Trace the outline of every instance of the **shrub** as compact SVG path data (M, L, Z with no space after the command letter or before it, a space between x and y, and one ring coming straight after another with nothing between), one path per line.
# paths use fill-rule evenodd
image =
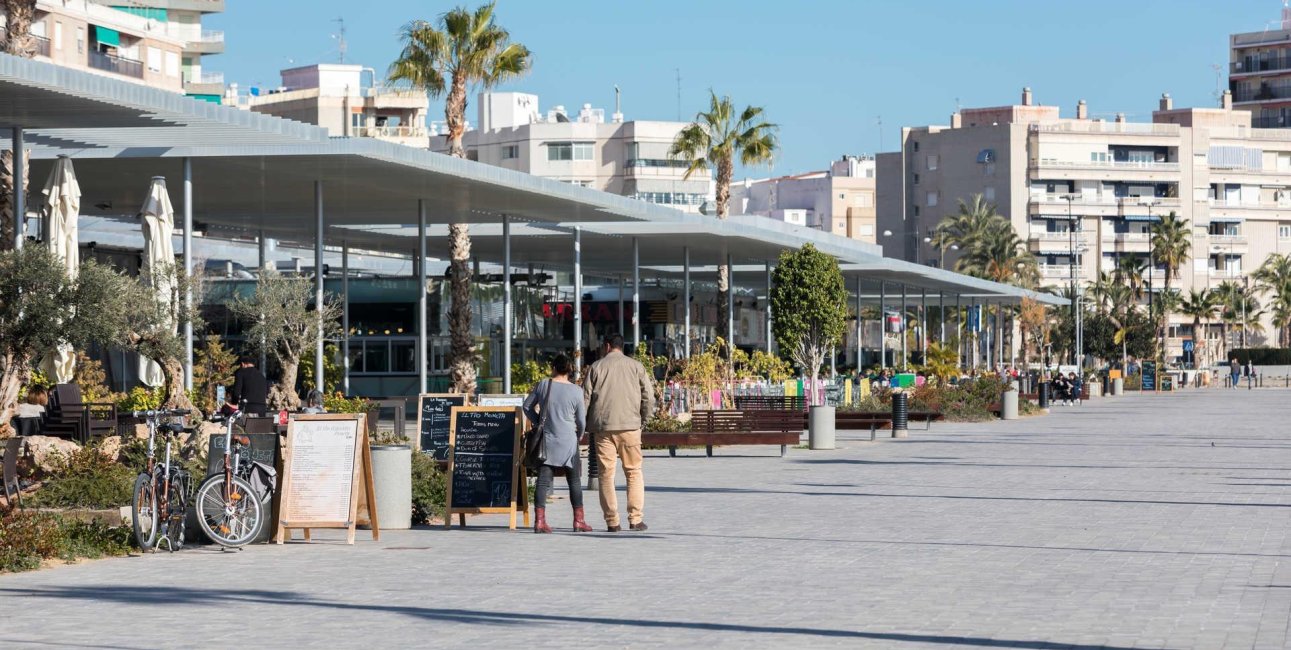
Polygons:
M326 394L323 397L323 405L325 410L329 413L337 413L360 414L367 413L373 409L373 403L366 399L361 397L347 398L337 391L336 393Z
M652 418L646 423L645 430L656 432L686 432L690 430L691 426L689 422L684 422L676 418L670 417L657 416Z
M439 469L437 463L429 454L414 452L412 456L412 524L429 524L432 518L443 516L447 492L447 474Z
M123 412L155 410L160 408L165 398L165 390L162 386L155 389L149 389L142 386L137 386L117 402L117 411Z
M133 536L130 528L123 526L112 527L104 524L65 519L55 514L12 509L0 511L0 572L16 572L39 568L41 561L57 557L69 561L79 558L95 558L128 554L132 548Z
M1006 384L996 376L988 375L972 380L965 380L955 385L928 383L910 390L910 410L915 411L941 412L948 421L985 421L995 418L989 406L999 402ZM878 387L871 395L844 409L850 411L887 413L891 408L891 390Z
M131 493L136 473L129 468L102 454L97 447L87 446L67 456L61 456L53 460L51 476L30 499L29 504L36 507L71 508L110 508L131 504Z
M548 377L545 367L534 360L512 363L512 393L517 394L528 394L542 380Z

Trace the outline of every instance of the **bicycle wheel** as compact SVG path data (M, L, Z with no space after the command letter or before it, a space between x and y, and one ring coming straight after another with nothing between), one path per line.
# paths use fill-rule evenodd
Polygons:
M240 547L254 540L262 528L264 508L251 486L239 477L234 477L229 488L230 499L225 500L225 477L221 473L206 479L199 488L194 499L199 524L203 532L214 542L226 547Z
M169 492L169 515L167 519L165 534L169 540L169 550L174 551L183 547L185 540L187 516L187 502L190 490L189 475L185 472L172 470L171 484Z
M147 551L153 548L157 538L158 526L157 498L153 476L146 473L142 473L137 476L132 494L132 524L134 536L141 550Z

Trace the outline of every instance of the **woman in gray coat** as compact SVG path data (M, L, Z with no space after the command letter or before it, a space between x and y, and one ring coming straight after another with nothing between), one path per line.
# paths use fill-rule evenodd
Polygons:
M573 366L568 356L560 355L553 360L551 378L540 382L523 402L523 410L527 418L537 427L541 422L545 463L539 467L535 500L536 519L534 529L535 533L552 533L545 519L546 505L552 490L554 470L563 468L574 515L573 532L591 532L591 527L585 522L580 477L581 472L578 442L585 430L586 408L582 389L568 380Z

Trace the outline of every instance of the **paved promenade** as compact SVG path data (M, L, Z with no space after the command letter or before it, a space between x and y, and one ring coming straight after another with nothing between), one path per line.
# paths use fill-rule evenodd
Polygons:
M1082 407L1057 407L1051 416L975 425L937 425L901 441L845 440L835 452L793 451L782 461L776 448L739 448L675 458L653 451L646 461L648 534L540 535L506 532L502 517L479 517L473 529L387 532L381 542L297 544L226 553L205 549L89 563L0 578L0 647L514 647L618 647L1079 648L1287 648L1291 603L1291 391L1210 391L1099 400ZM567 532L568 509L553 503L554 523ZM591 492L588 519L600 517Z

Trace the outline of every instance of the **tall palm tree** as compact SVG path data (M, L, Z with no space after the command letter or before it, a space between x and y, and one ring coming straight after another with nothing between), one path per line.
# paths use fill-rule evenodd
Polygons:
M1194 288L1189 293L1182 301L1179 309L1181 313L1193 319L1192 330L1195 353L1204 351L1206 338L1202 330L1202 320L1208 321L1214 317L1217 305L1214 292L1203 288L1199 290Z
M16 215L16 191L26 192L29 185L29 159L26 155L22 161L14 161L13 150L0 151L0 251L12 247L15 239L15 230L23 215ZM35 15L36 0L0 0L0 8L4 9L6 16L6 28L0 31L0 52L28 59L35 54L35 44L29 31ZM15 188L16 163L22 165L23 188Z
M671 159L684 161L689 164L683 178L688 179L695 173L715 168L716 217L724 221L729 215L730 188L736 159L744 165L770 164L778 148L778 126L765 120L763 107L748 106L737 112L729 96L719 96L710 89L710 105L708 110L697 113L694 121L680 131L671 146L668 154ZM728 300L730 268L724 263L718 265L719 335L730 343Z
M968 201L959 199L957 212L946 216L935 226L932 238L932 244L940 253L954 246L958 246L961 251L961 259L983 240L991 230L1007 220L997 212L996 206L986 201L981 194L973 194Z
M509 32L494 22L494 1L471 11L464 7L457 7L441 15L435 23L420 20L409 23L402 30L403 49L388 71L389 80L406 82L434 97L445 96L445 117L450 156L465 158L462 142L468 93L472 87L490 88L526 73L531 65L531 52L523 45L511 42ZM470 332L472 319L471 302L470 236L467 223L450 224L451 302L449 311L451 384L454 392L470 393L475 390L476 376L474 341Z
M1115 281L1126 286L1130 289L1130 295L1135 303L1143 298L1145 285L1144 274L1148 268L1146 262L1141 256L1128 255L1120 258L1114 272Z
M1113 290L1117 283L1113 275L1105 271L1100 271L1097 279L1089 286L1089 294L1092 302L1099 313L1107 314L1113 303L1111 299L1114 292Z
M996 219L990 221L983 232L973 235L966 252L956 263L956 269L965 273L1003 283L1034 288L1038 282L1038 267L1036 261L1009 221L997 215ZM996 359L1001 359L1003 355L1003 342L997 338ZM1005 311L1003 305L996 308L997 322L1003 322Z
M1261 290L1267 293L1270 301L1269 305L1274 324L1278 331L1279 345L1286 345L1291 336L1287 330L1291 325L1291 255L1272 254L1265 261L1252 275Z
M1162 297L1171 292L1171 281L1178 278L1180 269L1190 258L1192 229L1189 221L1178 217L1173 210L1170 213L1151 226L1151 245L1154 261L1164 267L1164 284ZM1165 302L1158 311L1159 315L1157 322L1162 340L1161 353L1164 354L1164 336L1171 310Z

